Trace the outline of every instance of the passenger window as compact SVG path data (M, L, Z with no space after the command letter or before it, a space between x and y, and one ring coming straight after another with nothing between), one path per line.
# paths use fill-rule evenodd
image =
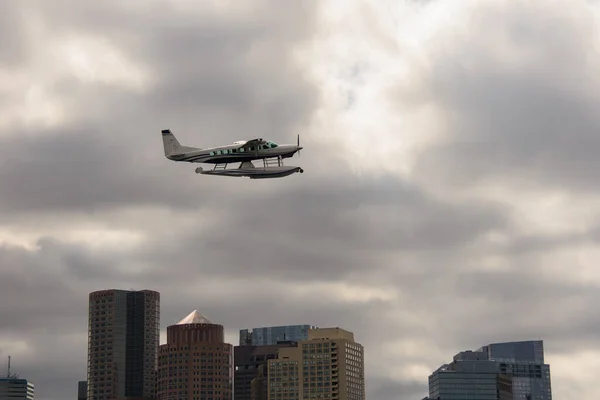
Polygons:
M243 147L239 149L239 152L244 152L245 150Z
M213 152L212 150L210 153L210 156L214 156L215 154L214 150Z
M219 151L218 149L216 152L216 155L220 155L221 153L220 149Z

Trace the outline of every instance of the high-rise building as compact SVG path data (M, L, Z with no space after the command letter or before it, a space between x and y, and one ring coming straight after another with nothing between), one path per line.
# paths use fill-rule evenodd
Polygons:
M160 333L160 293L151 290L131 291L112 289L89 293L88 363L87 400L132 399L156 399L156 378L157 356Z
M86 400L87 398L87 381L79 381L78 384L78 400Z
M288 341L272 345L256 346L246 345L234 347L234 396L235 400L252 400L252 384L254 379L260 378L255 382L255 390L261 390L261 393L266 393L266 379L259 379L266 377L266 368L259 368L266 365L268 359L277 359L278 350L283 347L288 347L297 346L297 342Z
M282 326L264 327L248 329L243 329L239 331L239 346L249 345L256 346L274 345L281 341L300 341L308 339L308 330L316 327L309 325L289 325L287 326Z
M516 400L551 400L550 366L544 363L543 341L523 341L519 342L494 343L482 347L475 351L465 351L456 355L452 363L438 368L429 378L429 399L460 399L471 398L501 400L507 399Z
M444 365L429 376L429 399L458 400L471 399L484 400L512 400L512 385L510 377L500 374L498 366L494 363L484 359L483 360L459 357L455 357L455 360L450 364Z
M209 320L195 310L177 323L167 327L167 343L160 346L159 350L158 383L158 400L177 400L181 399L200 400L232 400L232 345L224 342L224 327Z
M551 386L550 367L544 360L544 348L542 339L533 341L526 341L494 343L481 347L478 351L486 354L487 359L498 364L501 373L508 375L512 378L513 396L514 400L552 400Z
M256 377L252 380L251 385L251 400L268 400L268 381L267 364L263 364L258 367ZM235 395L233 399L236 399Z
M308 330L308 339L299 342L297 347L288 347L279 349L277 359L268 361L268 400L330 399L335 400L365 400L364 369L364 351L363 346L355 341L353 333L339 328L316 328Z
M5 400L34 400L34 385L26 379L8 377L6 378L0 378L0 399Z

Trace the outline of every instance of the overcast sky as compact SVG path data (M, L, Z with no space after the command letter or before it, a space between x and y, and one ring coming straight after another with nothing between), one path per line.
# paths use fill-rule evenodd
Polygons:
M427 395L427 375L460 351L499 341L543 339L556 400L600 397L596 374L600 355L599 283L600 195L597 182L600 165L599 4L590 0L460 0L166 1L3 0L0 5L0 359L12 354L13 370L34 382L38 400L75 399L78 381L86 379L88 292L107 288L150 289L161 292L161 332L195 309L225 326L229 343L237 344L238 329L269 325L304 324L344 327L365 346L367 398L375 400L417 400ZM298 133L305 150L285 164L303 166L305 173L270 181L195 175L194 165L169 161L164 156L160 129L170 128L183 145L206 147L259 137L282 143L295 143Z

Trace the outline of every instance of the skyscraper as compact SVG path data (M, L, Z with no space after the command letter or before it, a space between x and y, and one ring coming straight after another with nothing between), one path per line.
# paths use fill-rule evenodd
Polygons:
M9 377L5 378L0 378L0 399L15 400L34 400L34 385L26 379L22 379L14 377Z
M471 399L486 400L512 400L512 383L510 377L500 374L498 366L494 363L489 361L484 358L462 357L460 355L455 357L454 361L450 364L441 366L429 378L429 399L458 400Z
M550 366L544 363L543 341L523 341L519 342L494 343L482 347L475 351L465 351L457 354L451 364L444 365L432 373L429 378L429 398L456 399L470 398L474 396L483 399L552 400L550 376Z
M508 375L512 378L513 394L513 400L552 400L551 388L550 367L544 360L544 348L542 339L535 341L526 341L494 343L482 347L478 350L486 355L487 359L498 364L501 373Z
M308 330L316 327L309 325L289 325L287 326L282 326L264 327L248 329L242 329L239 333L240 337L239 344L240 346L247 345L257 346L274 345L281 341L297 341L308 340Z
M364 351L363 346L355 341L353 333L339 328L316 328L308 330L308 339L298 343L297 347L281 348L278 353L278 359L268 360L268 400L276 400L321 399L342 400L365 400L364 369Z
M256 378L260 379L255 382L257 386L260 380L260 387L255 387L255 390L259 390L263 393L266 392L266 379L262 380L259 378L266 376L266 364L268 360L277 358L278 350L283 347L288 347L297 346L297 342L282 342L273 345L253 346L249 345L237 346L234 349L234 396L235 400L252 400L252 383ZM264 368L258 368L264 365Z
M78 384L78 400L86 400L87 398L87 381L79 381Z
M160 293L151 290L131 291L111 289L89 293L88 361L87 400L132 399L154 399L156 395L156 373L160 328Z
M167 343L160 346L159 353L158 382L158 400L164 400L195 399L232 400L232 345L224 342L224 327L209 320L195 310L175 325L167 326Z

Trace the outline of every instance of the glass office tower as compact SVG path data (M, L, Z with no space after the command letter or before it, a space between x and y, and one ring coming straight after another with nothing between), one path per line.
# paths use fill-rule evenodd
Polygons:
M457 354L451 364L444 365L434 372L429 378L429 399L452 399L505 400L552 400L550 373L550 366L544 362L543 341L522 341L518 342L493 343L474 351L465 351Z
M496 363L485 360L455 360L450 364L442 366L429 377L429 399L456 400L512 400L512 386L510 377L501 374Z
M499 365L500 372L512 377L513 387L513 400L552 400L551 387L550 366L544 362L544 352L543 341L539 340L537 341L527 341L513 342L493 343L482 347L478 351L485 353L488 359L495 362Z
M308 330L316 327L309 325L290 325L286 326L262 327L261 328L245 329L240 330L239 346L250 345L255 346L274 345L281 341L302 341L308 339Z

